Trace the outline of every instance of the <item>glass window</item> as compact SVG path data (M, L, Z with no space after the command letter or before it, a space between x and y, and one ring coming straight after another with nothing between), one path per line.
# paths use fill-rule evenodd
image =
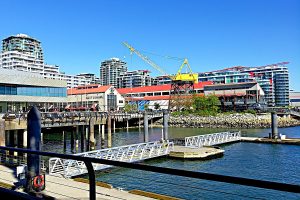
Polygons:
M0 86L0 94L4 95L5 93L5 87L4 86Z
M17 88L13 86L12 88L11 86L11 95L17 95Z
M5 93L6 95L10 95L11 93L11 86L5 86Z

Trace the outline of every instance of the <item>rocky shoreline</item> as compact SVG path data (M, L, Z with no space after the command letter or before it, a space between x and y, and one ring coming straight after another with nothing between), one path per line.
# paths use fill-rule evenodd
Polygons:
M216 116L198 116L194 115L174 116L170 115L169 122L169 127L183 127L200 128L204 127L205 128L270 128L271 124L271 114L260 114L258 115L246 113L244 114L236 113L234 114L219 114ZM300 120L295 119L288 117L278 117L278 126L281 127L300 126ZM162 120L159 120L158 123L162 123Z

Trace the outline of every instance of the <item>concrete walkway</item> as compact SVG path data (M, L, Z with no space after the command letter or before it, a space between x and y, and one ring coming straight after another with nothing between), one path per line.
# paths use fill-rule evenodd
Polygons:
M78 182L71 179L65 179L62 177L58 177L46 175L46 190L43 191L44 194L51 196L57 199L89 199L89 184ZM97 199L105 199L110 200L114 199L124 200L128 199L133 200L149 200L153 198L150 198L141 196L128 193L127 191L123 191L116 189L110 189L102 187L96 186L96 195ZM0 182L1 182L13 185L14 182L17 182L13 169L0 165ZM19 191L22 192L22 190Z

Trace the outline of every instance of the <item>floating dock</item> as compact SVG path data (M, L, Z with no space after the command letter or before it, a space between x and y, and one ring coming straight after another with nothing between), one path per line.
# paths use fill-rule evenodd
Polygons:
M296 145L300 145L300 139L298 138L294 138L278 139L263 138L253 137L241 137L240 140L241 142L245 142L262 143L279 144L285 144Z
M224 150L217 148L213 147L209 147L191 148L183 146L176 146L175 145L174 150L170 151L169 156L174 158L187 159L204 159L202 160L223 156L224 152Z

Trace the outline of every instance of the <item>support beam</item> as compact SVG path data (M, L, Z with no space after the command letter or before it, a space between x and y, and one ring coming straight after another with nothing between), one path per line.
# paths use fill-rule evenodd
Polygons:
M13 147L16 147L17 149L18 145L18 138L19 140L18 135L18 130L14 130L12 131L13 135ZM13 152L14 157L15 156L18 156L18 152Z
M272 137L271 135L272 139L278 139L278 123L277 114L274 112L272 112L271 115L271 123Z
M106 125L102 124L102 130L101 128L102 133L101 131L102 141L105 141L105 126Z
M67 139L65 131L61 132L63 133L63 147L65 153L66 150L66 141Z
M81 140L81 152L84 152L85 142L85 133L84 135L85 131L85 128L83 124L82 129L80 133L81 133L80 142Z
M89 128L90 127L86 126L85 131L85 139L86 149L84 150L89 151L90 147L89 142Z
M79 126L76 126L75 142L75 146L76 152L78 152L79 144Z
M89 131L90 129L89 134L89 145L90 149L88 150L94 150L95 148L95 135L94 130L95 120L92 116L89 121Z
M27 136L28 138L27 134L27 130L24 130L23 133L23 148L27 148Z
M98 137L98 141L96 141L96 145L98 149L98 146L101 150L101 140L102 142L101 137L101 124L98 125L98 131L99 129L98 134L99 134Z
M0 146L5 146L5 120L4 119L0 119Z
M71 152L75 151L74 150L74 128L72 127L71 133L71 137L70 141L71 145Z
M112 142L111 127L111 115L109 114L107 119L108 133L108 138L107 147L110 148L112 147Z
M148 114L145 110L144 115L144 141L145 143L149 142L149 135L148 128L149 130L148 123Z
M167 110L164 110L163 113L163 134L164 138L162 139L166 140L170 139L168 137L168 123L169 115Z
M116 128L116 118L114 116L113 121L113 131L115 134Z

